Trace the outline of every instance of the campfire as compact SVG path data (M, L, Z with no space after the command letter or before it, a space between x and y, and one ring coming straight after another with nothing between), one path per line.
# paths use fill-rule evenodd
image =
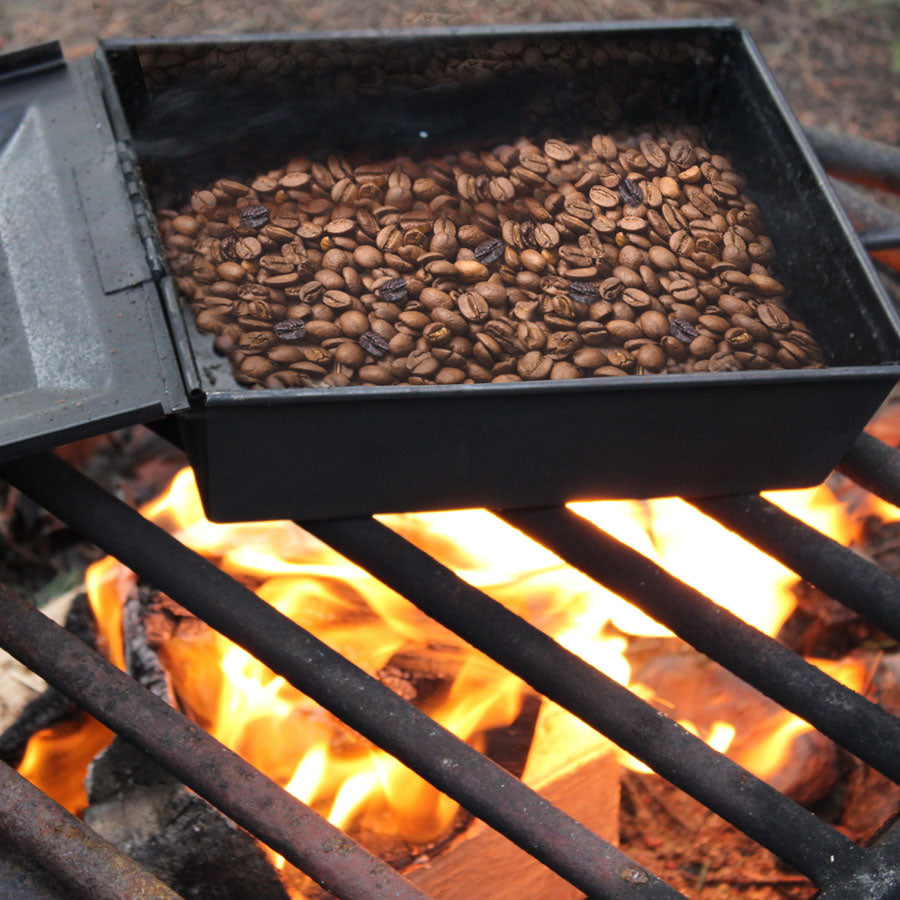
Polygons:
M651 771L568 713L538 697L519 679L430 619L367 573L291 522L214 525L204 517L191 470L180 471L164 495L144 508L144 515L213 562L468 743L495 758L609 840L618 839L618 810L597 802L599 783L617 795L619 770ZM136 575L110 557L90 568L86 584L104 654L123 669L136 641L159 657L167 696L213 736L370 849L410 872L426 890L435 890L474 853L487 852L493 833L397 760L372 745L247 653L166 597L138 583ZM638 694L718 750L780 789L806 790L795 774L807 763L802 736L813 728L679 643L667 629L485 510L379 516L394 530L594 666ZM797 576L680 499L572 503L571 509L653 560L768 635L779 635L798 607ZM74 813L83 814L89 803L84 783L87 767L114 735L86 714L33 736L19 771ZM857 537L863 513L856 495L853 513L825 487L768 493L769 500L846 545ZM872 677L871 658L809 660L854 691L864 691ZM323 895L272 850L268 856L295 899ZM893 507L867 498L865 510L888 520L900 517ZM550 874L558 896L582 896ZM140 604L138 615L122 615L129 599Z

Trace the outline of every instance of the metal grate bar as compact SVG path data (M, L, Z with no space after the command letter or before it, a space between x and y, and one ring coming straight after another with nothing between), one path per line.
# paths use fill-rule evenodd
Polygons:
M900 900L900 878L898 878L898 860L900 860L900 818L895 817L890 827L886 827L866 851L864 860L845 884L837 885L819 893L815 900L866 900L871 897L877 900Z
M372 519L347 519L302 523L305 528L415 604L420 609L523 679L539 692L570 711L753 838L823 886L852 869L862 850L821 820L717 752L614 681L604 675L386 527Z
M6 846L17 847L66 884L67 889L77 890L79 897L88 897L94 900L183 900L180 896L48 797L9 766L0 761L0 833Z
M858 182L889 191L900 192L900 149L891 145L834 132L815 126L807 126L804 130L815 152L828 172Z
M882 569L761 497L753 495L740 497L714 497L690 501L699 510L777 559L828 595L868 619L892 637L900 640L900 583Z
M349 725L391 754L591 897L613 900L664 900L683 896L544 799L256 596L242 585L51 454L42 454L0 465L0 475L73 528L246 650ZM794 835L806 827L811 837L798 843L825 845L841 862L851 866L858 848L798 807L802 819L789 818ZM817 850L795 854L818 872L824 865ZM762 814L776 816L776 810L767 806Z
M792 651L741 620L636 551L601 530L565 507L548 509L505 511L500 516L558 554L567 562L631 602L699 650L812 725L900 784L900 719L831 678Z
M157 761L161 766L343 900L428 900L427 896L378 859L178 712L20 598L0 588L0 640L5 649L78 705ZM124 891L116 897L144 896Z
M900 453L883 442L863 432L839 465L839 470L865 489L896 506L900 506Z

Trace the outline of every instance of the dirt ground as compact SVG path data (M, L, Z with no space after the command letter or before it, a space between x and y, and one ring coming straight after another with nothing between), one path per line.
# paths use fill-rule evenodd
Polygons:
M236 0L178 0L91 4L89 0L0 0L0 53L59 38L68 56L90 53L99 35L176 35L274 30L295 32L347 28L397 28L502 23L706 17L736 18L754 37L801 122L900 145L900 2L893 0L734 0L703 3L692 0L558 0L543 0L527 5L506 0L448 0L433 9L419 0L359 4L345 0L283 0L259 6ZM628 852L694 898L738 897L747 900L809 897L812 889L805 880L777 865L768 854L731 829L680 793L655 788L652 796L640 778L627 778L622 839ZM9 556L0 553L0 578L41 602L73 589L94 552L42 517L39 510L21 497L0 494L0 536L10 544ZM161 485L181 459L167 458L152 436L140 430L97 442L85 450L91 458L71 460L133 501L140 501L147 484ZM662 820L666 842L648 840L647 822ZM132 460L131 470L114 472L113 458ZM716 859L698 851L715 843Z
M0 6L0 50L12 50L50 39L59 38L70 56L89 52L98 35L180 35L196 33L231 33L269 30L298 31L349 28L389 28L501 23L707 17L736 18L754 37L801 121L892 143L900 142L900 4L893 0L783 0L777 4L758 0L623 0L541 0L527 5L507 0L449 0L434 7L417 0L360 4L346 0L281 0L261 5L233 1L150 0L91 4L89 0L8 0Z

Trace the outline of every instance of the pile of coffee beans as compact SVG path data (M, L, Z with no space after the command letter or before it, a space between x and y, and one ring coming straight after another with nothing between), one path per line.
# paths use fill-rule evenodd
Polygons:
M225 178L193 194L184 209L159 212L159 227L178 286L195 313L199 330L215 334L215 348L229 356L239 383L267 387L484 383L646 374L823 367L821 350L807 328L784 307L786 288L769 270L775 254L756 205L745 195L745 180L724 156L712 153L692 130L660 131L638 135L597 134L585 139L519 140L486 150L465 149L416 161L402 157L379 161L333 155L321 160L299 157L246 183Z

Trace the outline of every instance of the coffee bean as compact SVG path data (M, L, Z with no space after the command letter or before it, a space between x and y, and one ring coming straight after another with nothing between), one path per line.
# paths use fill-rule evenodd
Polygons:
M279 340L292 342L302 340L306 335L306 325L304 321L300 319L286 319L275 324L274 329L274 334Z
M198 328L214 333L217 350L231 355L240 383L278 387L364 383L447 383L525 380L627 372L704 371L821 365L822 352L805 328L779 306L786 287L769 273L775 251L741 177L727 162L682 133L635 138L545 139L539 147L524 139L489 151L452 148L450 156L415 164L406 159L349 162L336 153L321 162L300 159L244 184L226 179L193 193L186 208L160 216L160 230L178 286L196 313ZM254 357L287 369L267 374ZM374 358L381 374L359 372Z
M618 191L623 204L634 206L641 205L644 201L644 197L640 182L628 179L624 179L618 186Z
M389 341L375 331L365 331L359 338L359 344L362 349L376 358L381 358L387 354L389 345Z
M402 305L408 295L408 290L406 282L403 278L392 278L380 284L375 290L376 295L381 301Z
M378 385L387 385L393 383L393 377L390 370L382 366L376 365L365 365L360 368L358 373L360 380L363 384Z
M533 235L534 240L537 246L546 249L551 249L557 247L560 242L560 236L558 231L551 223L541 223L535 227Z
M343 333L350 338L356 339L361 337L365 332L369 330L370 324L367 316L363 313L357 310L350 310L340 315L337 320L337 324Z
M673 335L669 334L660 338L660 347L665 353L675 361L680 362L686 359L688 355L687 345Z
M661 246L655 245L648 250L648 257L651 263L658 269L662 271L671 271L677 268L678 263L677 258L670 250Z
M610 336L621 343L630 340L642 337L643 333L640 327L633 322L623 319L613 319L606 323L606 328Z
M637 350L636 359L638 365L651 371L658 372L665 366L666 360L666 355L660 347L655 344L645 344Z
M526 353L520 358L516 366L516 370L520 377L526 380L539 380L547 377L552 369L554 361L549 357L544 355L538 350L533 350Z
M591 304L597 301L600 295L596 286L592 283L575 281L570 284L568 288L568 293L570 297L578 303Z
M785 311L776 305L770 302L765 302L760 304L756 309L756 314L762 323L772 331L785 331L789 329L792 321Z
M257 230L261 229L268 224L270 217L269 211L265 206L257 205L244 207L239 214L239 220L242 227Z
M716 352L717 346L717 341L710 336L701 334L694 338L689 345L689 350L691 355L699 359L705 359L710 357Z
M458 273L461 278L468 282L477 282L485 279L490 275L489 271L484 264L475 259L458 259L455 264Z
M652 305L653 299L648 293L638 288L626 288L622 294L622 299L634 310L641 310L646 309Z
M503 256L504 250L504 244L499 240L495 238L489 238L476 246L474 250L475 260L485 266L495 262Z
M695 326L689 320L678 318L673 318L670 323L670 334L685 344L689 344L698 336L698 332Z
M710 315L704 314L699 317L699 324L715 334L724 334L730 326L729 320L717 315Z
M577 192L573 192L565 197L564 206L566 212L577 220L590 221L593 217L593 212L591 204L585 197Z
M555 139L551 139L546 141L543 148L546 156L558 162L567 162L574 158L575 154L572 148L563 141Z
M754 344L754 337L747 331L739 327L732 327L725 332L724 336L726 341L736 350L747 350Z
M643 333L652 340L658 340L670 333L670 323L664 314L660 312L652 310L648 310L640 315L637 322Z
M617 192L601 185L596 185L589 190L589 199L598 206L604 209L612 209L619 206L621 199Z

